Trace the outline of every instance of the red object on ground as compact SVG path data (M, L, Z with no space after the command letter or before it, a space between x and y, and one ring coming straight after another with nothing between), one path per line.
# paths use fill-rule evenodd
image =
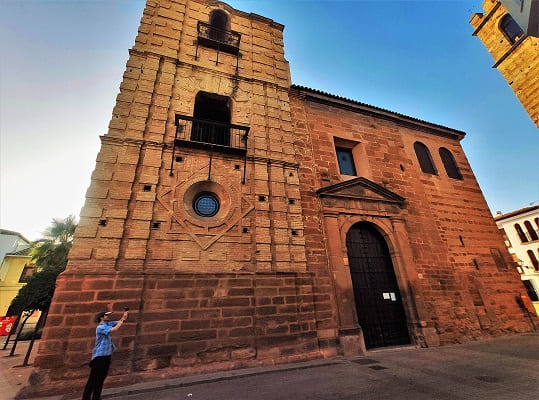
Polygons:
M0 336L8 336L15 323L17 319L17 316L6 316L4 317L0 317Z

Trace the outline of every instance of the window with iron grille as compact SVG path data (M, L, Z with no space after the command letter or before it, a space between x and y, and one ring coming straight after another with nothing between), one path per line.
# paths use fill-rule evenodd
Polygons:
M210 15L210 20L209 22L211 27L209 33L210 38L220 41L224 41L224 34L228 27L228 16L225 11L219 10L213 10Z
M524 35L524 32L510 14L506 14L500 21L500 26L499 24L500 29L504 34L507 38L511 44L515 43L517 39Z
M230 30L230 19L228 14L222 10L214 10L210 13L209 22L198 21L197 27L198 37L197 46L200 45L228 53L238 55L241 37L241 33ZM198 54L198 46L197 48L197 56Z
M447 174L451 178L461 180L463 179L457 164L452 153L447 149L442 146L439 150L439 154Z
M336 147L336 151L340 172L343 175L350 175L355 176L357 175L353 156L352 149Z
M197 120L193 122L191 132L191 141L227 146L230 146L230 123L231 119L230 106L230 100L228 97L200 91L196 96L193 117Z
M434 175L437 175L437 171L435 167L429 150L426 145L420 142L414 142L414 148L421 170L426 173Z

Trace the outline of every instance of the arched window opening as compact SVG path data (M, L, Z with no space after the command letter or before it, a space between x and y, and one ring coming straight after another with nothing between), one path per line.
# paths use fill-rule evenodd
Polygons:
M447 149L442 146L439 150L439 154L447 174L451 178L461 180L463 179L457 164L452 153Z
M527 253L535 270L538 271L539 271L539 261L532 250L528 250Z
M528 233L529 238L533 241L538 240L539 240L539 237L537 231L535 231L532 225L529 221L525 221L524 224Z
M210 22L210 28L209 35L211 39L216 40L220 42L225 42L226 32L228 28L228 16L225 11L219 10L215 10L211 12L210 17L209 24Z
M191 132L191 141L200 142L220 145L225 146L230 146L230 124L231 118L230 105L231 103L228 97L200 91L196 96L193 115L194 119Z
M426 145L420 142L414 142L414 148L421 170L426 173L434 175L438 175L435 167L429 150Z
M517 23L510 14L506 14L500 21L500 26L499 24L500 29L504 34L507 38L511 44L515 43L517 39L524 35L524 33L520 26Z
M522 281L526 289L528 295L532 301L539 301L539 298L537 292L534 287L530 280L524 280Z
M520 225L517 222L514 226L517 233L521 241L522 242L524 243L529 241Z
M534 220L535 224L539 231L539 218L535 218Z

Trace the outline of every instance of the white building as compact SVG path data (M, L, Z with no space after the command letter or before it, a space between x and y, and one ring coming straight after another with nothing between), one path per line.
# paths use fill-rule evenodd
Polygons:
M7 253L14 253L25 249L30 247L30 241L18 232L2 229L0 229L0 263L4 258Z
M518 269L529 296L533 303L537 313L539 314L539 205L535 205L504 214L496 214L495 220L499 229L503 229L505 233L505 243L518 265Z

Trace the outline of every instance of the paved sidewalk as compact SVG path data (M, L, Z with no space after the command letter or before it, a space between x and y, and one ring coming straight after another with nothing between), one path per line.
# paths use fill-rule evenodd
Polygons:
M260 368L169 380L158 383L143 383L128 387L106 390L104 399L146 400L150 398L162 400L380 400L520 400L539 399L539 333L510 336L458 345L426 349L407 347L367 352L367 356L314 361L269 368Z
M146 400L150 398L162 400L332 400L465 400L469 399L512 400L539 398L539 332L504 337L464 344L425 349L409 347L371 351L365 356L319 360L276 366L221 372L138 384L104 390L103 399ZM0 357L0 398L4 399L3 394L19 389L21 380L30 373L30 368L16 369L6 372L7 363L16 364L15 360ZM13 374L20 375L12 384ZM25 354L22 345L18 354ZM20 364L24 355L18 357Z
M0 350L0 398L2 399L9 400L13 399L16 394L27 382L30 374L32 370L32 366L21 367L25 357L30 341L22 341L18 342L15 353L11 358L9 356L12 346L12 341L10 341L6 350ZM29 364L32 364L40 341L35 341L32 354L29 360ZM0 349L4 347L3 346L7 337L3 336L0 339Z

